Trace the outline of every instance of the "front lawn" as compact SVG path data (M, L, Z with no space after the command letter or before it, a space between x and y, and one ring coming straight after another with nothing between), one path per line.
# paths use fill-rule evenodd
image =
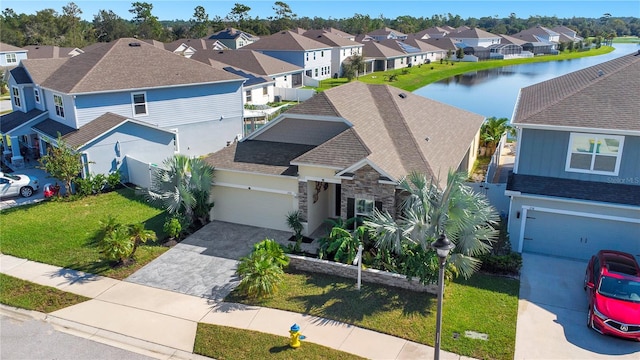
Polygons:
M292 272L286 274L278 294L268 299L253 301L240 296L235 290L224 300L297 312L337 320L432 346L434 345L437 297L433 295L377 285L364 283L360 292L355 287L354 280L320 274ZM517 280L476 273L469 281L458 280L447 285L445 292L443 311L442 349L466 356L482 359L512 359L514 354L519 284ZM465 337L465 331L473 331L489 335L487 341Z
M48 313L89 300L89 298L82 296L62 291L52 287L40 285L3 274L0 274L0 303L6 304L14 307Z
M155 243L143 245L135 252L136 261L132 266L112 268L109 263L101 259L100 253L95 245L100 227L100 221L113 214L122 224L144 223L146 228L154 230L160 240L165 237L162 229L165 218L165 211L149 205L142 196L136 196L133 190L125 188L117 191L87 197L74 201L52 201L16 207L4 210L0 213L0 249L2 253L39 262L111 277L118 279L125 278L168 249Z
M354 355L312 343L305 342L297 349L290 348L288 344L289 338L254 331L238 329L216 325L199 323L194 346L194 353L222 360L228 360L245 359L249 360L258 359L333 359L363 359Z

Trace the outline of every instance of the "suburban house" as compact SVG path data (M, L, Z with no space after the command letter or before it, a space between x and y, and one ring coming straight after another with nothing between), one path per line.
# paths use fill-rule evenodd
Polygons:
M381 41L386 39L403 40L407 38L406 34L400 32L387 27L375 30L366 34L375 40Z
M28 59L41 59L60 58L71 57L75 56L84 52L82 49L70 47L62 47L47 45L28 45L23 48L28 51Z
M526 41L523 45L523 50L531 52L535 54L550 54L557 53L557 46L560 40L560 34L545 27L538 25L538 26L527 29L512 35L511 37Z
M216 204L211 213L212 219L282 230L287 230L286 217L290 211L301 211L306 234L311 235L327 218L363 216L371 213L375 207L395 215L400 197L399 182L406 175L414 171L422 173L444 187L449 170L469 171L476 157L479 140L479 131L485 117L459 109L386 85L365 84L355 81L317 94L310 99L290 109L247 137L205 158L216 170L216 178L212 190L212 198Z
M450 31L444 28L440 27L431 27L414 34L414 37L421 39L436 38L442 38L446 36Z
M640 52L625 56L521 89L512 122L518 131L517 153L513 172L508 181L505 194L511 198L508 226L512 245L515 251L532 252L585 260L601 249L621 250L636 255L640 254L640 105L637 99L640 89L637 75L640 71Z
M369 41L364 41L363 53L366 63L365 73L369 72L382 71L404 68L408 66L407 57L406 53L397 47L395 48L383 45L380 41L371 40Z
M18 65L21 60L27 59L27 50L11 45L0 42L0 78L7 79L6 71Z
M332 47L331 58L333 77L343 77L343 65L347 59L354 55L362 55L363 44L354 41L336 34L322 30L309 30L302 35Z
M464 30L459 32L455 32L447 34L446 37L450 38L460 47L488 47L495 44L500 44L501 38L499 35L493 34L478 28L471 28L473 29Z
M585 39L581 37L580 37L575 30L572 29L565 26L557 26L551 29L551 31L553 31L559 34L559 42L572 42L576 43Z
M209 40L216 40L220 42L230 49L238 49L255 42L259 40L260 38L256 36L240 30L233 28L227 28L213 34L208 37Z
M332 66L332 46L323 43L291 31L284 31L268 36L262 38L258 41L243 47L246 49L254 50L278 59L291 63L304 69L304 75L310 79L318 80L323 80L331 77L333 73Z
M416 58L412 58L412 64L420 64L438 60L446 57L446 50L433 45L427 42L420 38L412 36L410 36L402 42L413 47L419 49L424 56L420 61Z
M45 155L47 146L57 146L58 135L82 152L86 173L108 173L118 168L126 179L129 166L125 157L147 164L157 164L176 153L197 156L217 151L243 134L242 77L174 54L131 38L123 38L110 43L101 43L72 58L23 60L20 66L12 69L9 83L12 93L13 112L1 117L0 133L5 138L10 138L12 146L10 150L7 141L3 142L5 155L17 166L23 164L25 152L34 156Z

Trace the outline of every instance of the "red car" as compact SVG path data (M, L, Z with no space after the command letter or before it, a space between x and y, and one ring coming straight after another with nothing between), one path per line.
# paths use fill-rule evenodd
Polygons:
M589 307L587 325L600 333L640 341L640 267L632 254L610 250L601 250L591 258L587 267L585 277L585 289L588 295Z

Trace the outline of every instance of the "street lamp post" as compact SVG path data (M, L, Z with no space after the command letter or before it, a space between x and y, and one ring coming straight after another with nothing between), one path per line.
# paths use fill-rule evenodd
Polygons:
M436 329L434 356L434 360L439 360L441 339L442 306L444 286L444 270L448 254L456 245L453 245L443 232L431 245L436 251L440 261L439 264L439 271L437 312Z

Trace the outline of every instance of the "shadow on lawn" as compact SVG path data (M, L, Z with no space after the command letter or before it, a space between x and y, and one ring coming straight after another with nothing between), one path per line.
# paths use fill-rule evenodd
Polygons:
M412 291L372 284L363 283L360 290L355 289L355 281L347 280L336 282L337 277L328 276L320 274L310 274L298 272L296 274L305 276L306 283L316 287L325 289L322 294L315 294L291 297L291 301L304 303L305 313L351 323L355 321L361 321L366 317L378 312L385 312L401 308L404 316L418 315L427 316L435 310L437 300L434 294L418 293Z

